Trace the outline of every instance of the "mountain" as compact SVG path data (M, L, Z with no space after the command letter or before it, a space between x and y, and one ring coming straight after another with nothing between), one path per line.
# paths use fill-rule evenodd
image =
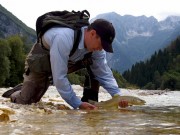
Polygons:
M17 18L11 13L5 9L1 4L0 7L0 38L6 38L10 36L15 35L17 34L21 36L28 37L28 39L32 42L34 42L36 38L36 35L35 30L32 29L27 26L21 21Z
M106 19L112 22L116 30L116 36L114 42L113 41L114 53L112 54L108 54L107 56L109 65L111 65L111 68L116 70L122 73L126 70L131 68L132 65L139 61L143 61L149 58L154 52L167 46L175 39L180 35L180 17L176 16L170 16L165 19L165 20L157 22L159 21L156 18L152 17L140 16L134 17L136 16L126 15L122 16L114 12L110 12L110 13L101 14L97 16L90 21L93 21L94 19L101 18Z
M91 20L91 21L98 18L103 18L111 21L116 29L116 36L114 42L113 41L114 53L107 55L108 62L112 69L116 70L122 73L128 69L130 69L132 65L139 61L143 61L149 58L156 51L165 47L171 43L175 39L180 35L180 17L176 16L168 16L165 20L158 22L157 18L151 17L142 16L134 17L136 16L126 15L122 16L114 12L109 12L111 13L101 14ZM36 38L36 32L32 29L27 26L21 21L3 7L0 4L0 38L5 38L9 36L17 34L23 36L27 37L31 42L35 42Z

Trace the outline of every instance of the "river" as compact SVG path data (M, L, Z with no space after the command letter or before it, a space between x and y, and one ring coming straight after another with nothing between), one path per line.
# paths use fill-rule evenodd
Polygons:
M9 120L0 122L0 135L66 135L130 135L157 135L161 134L163 135L176 134L176 135L180 134L180 91L154 91L132 90L122 89L122 95L131 95L136 96L145 100L147 105L141 106L132 106L125 108L120 108L116 110L95 110L91 111L79 110L72 110L59 96L57 92L54 87L50 87L48 91L43 97L41 102L36 104L28 105L21 105L10 103L9 99L1 98L0 99L1 104L11 109L16 113L9 115ZM100 97L101 100L106 100L111 97L103 90L101 90ZM82 95L82 87L73 85L78 97ZM6 89L1 88L1 95Z

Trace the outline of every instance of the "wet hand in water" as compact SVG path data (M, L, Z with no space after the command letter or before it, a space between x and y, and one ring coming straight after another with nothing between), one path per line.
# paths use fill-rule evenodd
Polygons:
M89 110L93 110L97 109L97 107L91 104L86 102L82 102L82 103L79 107L79 109Z
M129 107L128 106L128 101L124 100L122 100L119 102L119 106L123 108Z

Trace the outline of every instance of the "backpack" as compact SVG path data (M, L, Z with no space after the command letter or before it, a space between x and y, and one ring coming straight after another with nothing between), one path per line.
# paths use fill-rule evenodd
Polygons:
M36 22L36 26L37 42L42 44L41 38L46 31L53 27L65 27L70 28L74 30L75 30L74 35L74 42L73 47L70 53L70 56L72 56L74 52L75 52L78 46L79 42L81 38L82 33L81 32L81 27L90 25L89 24L90 13L86 10L80 11L69 11L63 10L65 11L54 11L46 13L38 17Z

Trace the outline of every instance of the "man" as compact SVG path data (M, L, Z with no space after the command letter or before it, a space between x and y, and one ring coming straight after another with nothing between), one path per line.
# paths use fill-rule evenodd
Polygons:
M70 52L73 48L74 36L74 30L67 28L58 27L49 29L42 37L42 41L43 47L50 51L50 62L53 80L53 82L61 96L67 103L75 109L77 108L82 109L95 109L97 107L87 102L89 99L98 101L99 84L105 88L111 96L113 96L120 93L116 80L115 80L111 71L107 64L106 57L106 52L113 53L112 43L114 39L115 35L115 31L113 25L109 22L103 19L97 19L87 27L82 27L82 36L80 40L79 45L77 49L73 55L69 57ZM46 91L49 85L49 76L46 72L38 73L31 70L31 65L26 63L26 72L24 75L24 81L22 86L18 86L8 92L4 93L5 97L10 97L12 102L17 103L24 104L28 104L38 102ZM81 69L79 67L83 67L87 68L90 77L86 77L84 89L83 96L81 100L78 98L73 90L71 85L67 78L67 74L73 72L77 69ZM39 44L35 44L28 56L29 58L35 52L39 53L39 52L43 51ZM121 101L120 104L121 107L125 107L128 105L127 101ZM41 62L42 66L45 63ZM89 85L90 80L90 87L86 87Z

